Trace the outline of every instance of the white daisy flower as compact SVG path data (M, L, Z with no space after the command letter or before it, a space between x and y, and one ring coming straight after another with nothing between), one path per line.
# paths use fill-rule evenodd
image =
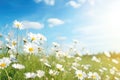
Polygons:
M47 67L51 67L51 65L46 62L44 63Z
M45 74L46 73L42 70L38 70L36 75L40 78L44 76Z
M13 62L17 62L17 60L15 55L11 54L10 56L10 60Z
M60 71L64 71L63 65L59 64L56 64L56 68Z
M118 60L114 59L112 59L112 61L113 63L118 64L120 62Z
M25 73L25 78L28 79L32 79L36 77L36 74L33 72L29 72Z
M102 61L95 56L93 56L91 60L99 63L100 62Z
M60 47L60 44L59 44L55 42L52 43L54 47Z
M1 59L0 60L0 69L3 69L9 66L11 62L10 58L5 57Z
M19 29L23 29L23 24L20 22L16 20L12 23L14 23L14 27Z
M86 77L87 76L86 73L81 70L76 70L75 72L76 76L78 79L79 80L84 80Z
M58 71L50 69L49 72L50 75L53 76L58 75L60 73Z
M101 80L101 78L98 74L97 72L89 72L88 74L88 78L95 80Z
M105 53L104 51L105 56L107 57L111 57L110 53L106 51Z
M37 35L30 32L29 34L28 32L28 38L33 42L38 42Z
M20 64L16 63L18 64L12 64L12 67L16 69L24 69L26 67L24 65Z
M32 43L26 43L24 46L24 50L25 52L30 54L34 54L38 53L38 46L36 44Z
M37 34L37 37L39 41L43 43L43 42L48 40L47 39L44 35L41 34Z

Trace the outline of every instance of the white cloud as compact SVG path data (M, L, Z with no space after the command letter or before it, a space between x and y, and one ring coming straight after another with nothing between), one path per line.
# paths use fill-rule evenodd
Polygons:
M64 21L61 20L57 18L50 18L48 19L49 27L59 26L58 25L64 24Z
M55 6L55 0L33 0L37 3L39 3L43 1L44 3L45 1L45 4L53 6L54 4Z
M73 0L70 1L66 4L69 5L73 7L74 8L79 8L81 5L82 4L75 1L71 1Z
M96 5L95 4L95 0L88 0L89 4L92 6Z
M53 5L55 4L55 0L44 0L44 2L48 5L54 6Z
M27 29L31 29L29 28L34 29L40 29L44 27L44 24L38 22L28 21L21 21L23 25L23 28Z
M36 3L40 3L42 0L34 0Z

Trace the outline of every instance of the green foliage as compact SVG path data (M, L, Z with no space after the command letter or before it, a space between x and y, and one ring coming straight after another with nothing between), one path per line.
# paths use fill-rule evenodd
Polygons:
M112 54L110 58L106 57L104 54L92 55L75 56L71 57L70 58L65 56L66 57L58 58L56 56L52 55L47 56L43 55L42 56L36 55L29 55L19 54L17 58L17 59L19 61L14 63L19 63L24 65L25 67L25 69L19 70L12 67L12 65L13 63L8 66L7 68L3 69L0 70L0 80L8 80L7 76L5 72L5 70L7 71L9 76L11 79L12 80L26 80L25 78L25 74L23 73L30 72L35 72L35 74L37 70L41 70L45 71L45 76L41 78L36 77L33 79L30 80L46 80L46 79L50 80L54 79L55 80L77 80L77 77L75 75L75 69L74 71L71 67L73 62L74 63L76 58L78 57L82 59L77 61L80 66L77 67L77 69L85 71L86 73L91 72L96 72L100 75L102 80L105 80L106 79L106 75L108 75L110 78L110 80L113 80L115 76L119 78L120 78L120 76L116 74L110 74L110 70L112 67L116 67L118 70L119 72L120 68L120 64L116 64L112 62L112 60L113 58L118 60L119 61L120 61L120 57L117 56L120 56L119 54ZM50 75L49 72L50 69L54 70L59 71L59 75L53 76ZM60 64L63 65L65 71L60 71L56 68L56 64ZM93 56L95 56L101 60L101 62L95 62L91 60ZM47 60L48 62L51 66L52 67L49 67L44 64L45 62L40 61L40 59ZM85 69L80 65L87 65L88 64L92 66L87 70ZM107 68L108 69L104 72L102 74L99 70L100 68L104 68L103 67ZM0 58L6 57L7 56L8 58L8 55L2 54L0 54ZM88 80L90 79L85 79Z

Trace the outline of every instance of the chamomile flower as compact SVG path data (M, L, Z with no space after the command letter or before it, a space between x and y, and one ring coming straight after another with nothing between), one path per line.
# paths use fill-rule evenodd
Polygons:
M3 69L9 66L11 62L10 58L5 57L1 59L0 60L0 69Z
M98 74L97 72L89 72L88 75L89 80L90 79L97 80L101 80L101 78Z
M63 65L59 64L56 64L56 68L60 71L64 71Z
M13 22L15 28L22 29L23 29L23 24L20 22L16 20Z
M20 64L16 63L18 64L12 64L12 67L16 69L24 69L26 67L24 65Z
M11 43L11 44L14 48L17 44L17 43L14 39Z
M30 32L29 34L28 32L28 37L30 40L30 41L34 42L38 42L37 39L37 35Z
M104 55L107 57L111 57L110 53L106 51L105 50Z
M76 70L75 72L76 76L78 79L79 80L84 80L86 77L86 73L81 70Z
M39 40L43 42L48 40L47 39L44 35L40 34L37 34L38 41Z
M32 43L26 43L24 46L24 50L25 52L30 54L34 54L38 53L38 46L36 44Z
M36 75L40 78L44 76L45 74L46 73L42 70L37 70L37 74Z
M58 71L50 69L49 72L50 75L53 76L58 75L60 73Z
M17 60L15 55L11 54L10 56L10 60L13 62L17 62Z
M44 63L47 67L51 67L51 65L46 62Z
M92 58L92 62L93 61L100 63L98 62L102 61L95 56L93 56Z
M25 78L28 79L32 79L36 77L36 74L33 72L29 72L25 73Z
M55 48L58 47L60 47L60 44L59 44L55 42L52 43Z

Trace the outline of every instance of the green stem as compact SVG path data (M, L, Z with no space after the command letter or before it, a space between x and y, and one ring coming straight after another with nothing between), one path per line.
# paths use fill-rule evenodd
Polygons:
M18 31L19 31L17 27L17 52L16 57L17 59L18 53L18 36L19 32Z
M8 80L11 80L11 78L10 78L8 73L6 69L5 68L5 72L8 78Z

